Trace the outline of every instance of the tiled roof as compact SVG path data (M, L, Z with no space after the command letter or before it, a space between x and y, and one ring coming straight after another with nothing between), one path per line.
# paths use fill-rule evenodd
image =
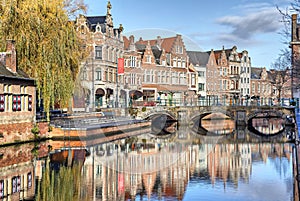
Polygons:
M165 52L171 52L171 50L175 40L176 40L176 35L175 37L165 38L161 38L162 42L161 47L161 49L165 49ZM151 46L156 46L156 44L157 40L155 39L152 40L140 40L136 42L136 44L140 44L147 45L149 41Z
M209 58L210 52L206 52L192 51L187 51L187 53L189 57L189 61L195 66L199 65L200 66L206 66L208 62Z
M214 50L215 57L218 62L218 58L219 60L221 56L223 50ZM233 49L225 49L226 58L228 59L232 50Z

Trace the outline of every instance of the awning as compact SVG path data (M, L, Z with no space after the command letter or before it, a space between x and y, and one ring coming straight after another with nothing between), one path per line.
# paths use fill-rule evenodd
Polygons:
M97 89L95 94L100 96L104 96L105 92L103 89L99 88Z
M143 96L143 93L141 91L137 90L133 90L129 91L129 94L130 98L135 99L137 99Z

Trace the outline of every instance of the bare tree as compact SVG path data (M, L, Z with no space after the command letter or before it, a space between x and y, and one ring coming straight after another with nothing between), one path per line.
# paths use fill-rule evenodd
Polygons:
M299 91L299 86L298 81L300 77L300 58L297 52L292 50L294 43L293 44L295 37L294 39L296 32L292 34L292 30L293 20L292 14L296 14L299 13L300 9L300 0L291 0L290 3L289 7L282 9L277 6L277 9L281 15L282 19L281 22L283 23L283 27L280 33L282 35L283 43L287 45L281 52L281 53L272 66L276 69L281 70L285 70L287 72L284 77L289 78L285 76L289 76L291 82L290 83L290 87L289 89L291 92L292 99L294 97L294 93L295 91ZM297 39L297 42L300 42L300 40ZM297 20L296 18L296 22L297 24Z
M290 55L291 51L288 49L283 49L278 57L271 65L272 69L270 70L272 77L272 82L273 86L277 89L278 93L277 94L277 99L279 100L284 97L282 95L286 95L286 91L291 91L291 59ZM291 96L291 95L292 94L288 95Z

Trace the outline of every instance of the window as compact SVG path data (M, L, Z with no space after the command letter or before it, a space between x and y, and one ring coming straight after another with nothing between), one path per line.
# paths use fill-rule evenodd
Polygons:
M152 83L153 81L153 71L151 70L146 70L145 73L145 82L148 83Z
M1 200L4 196L4 180L0 180L0 198Z
M85 34L85 29L84 25L81 25L80 28L81 34Z
M102 70L99 68L97 68L96 71L96 80L100 81L101 79L102 81Z
M203 71L198 71L198 77L205 77L205 72Z
M102 59L102 46L95 46L95 59Z
M227 80L224 80L223 89L224 90L226 90L227 86Z
M178 59L177 66L180 67L181 67L181 63L182 65L181 60L182 59Z
M85 67L83 67L81 73L81 80L87 80L87 68Z
M175 57L173 60L173 67L176 67L177 66L177 62Z
M183 47L181 46L177 46L176 49L176 53L182 54L183 52Z
M130 82L128 82L132 85L136 85L136 74L134 73L130 73Z
M192 87L195 87L196 85L196 76L197 75L193 74L192 75L191 83ZM180 74L180 78L181 80L181 75L185 75L184 74Z
M13 111L21 111L21 103L22 105L21 96L19 95L13 95L13 104L12 105Z
M177 72L172 72L172 84L178 84L178 76Z
M182 60L182 67L185 68L186 66L186 61L184 60Z
M27 183L28 181L27 185L29 189L30 188L32 187L32 174L30 171L27 175Z
M162 83L161 76L161 71L158 71L157 74L157 83Z
M171 54L167 53L169 54L166 54L167 60L167 62L166 60L168 67L171 63Z
M0 94L0 112L4 112L5 110L5 98L4 94Z
M151 63L151 56L147 55L146 58L146 63Z
M12 178L12 193L20 192L21 188L21 178L20 176L16 176Z
M198 91L204 91L204 83L198 83Z
M128 66L132 67L136 67L136 57L134 56L130 56L130 65Z
M170 73L168 72L166 72L166 83L169 84L170 84Z

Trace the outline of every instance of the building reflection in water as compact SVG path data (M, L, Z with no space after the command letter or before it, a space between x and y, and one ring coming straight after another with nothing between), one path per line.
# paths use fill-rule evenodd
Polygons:
M282 131L283 131L284 127L284 123L285 123L283 119L281 118L253 118L252 121L252 125L254 129L260 133L265 134L267 134L271 135L276 134Z
M291 168L283 167L286 163L291 164L292 145L285 143L251 143L246 136L243 142L239 142L234 138L229 138L225 136L203 136L195 134L189 134L185 128L178 130L176 135L165 136L161 138L147 134L95 145L87 147L77 147L73 150L68 150L68 146L60 150L52 150L48 156L48 147L47 143L36 146L32 144L0 148L0 200L49 200L46 195L52 195L57 198L67 196L71 200L183 200L189 191L191 183L197 183L207 189L211 187L222 185L224 189L235 189L238 193L240 186L250 185L253 178L253 168L255 164L265 164L272 160L281 175L284 168L284 174L291 172ZM292 182L284 178L288 196L293 196ZM57 173L54 178L51 170ZM203 190L199 186L197 192ZM52 181L59 190L54 188ZM212 190L217 191L218 187ZM275 161L280 161L279 165Z
M194 126L199 127L201 127L197 130L200 131L202 127L208 134L212 134L223 135L234 133L233 132L235 128L235 121L226 115L222 113L213 113L207 115L202 118L200 116L198 117L202 119L197 119L196 122L200 121L199 122L199 124Z
M194 178L209 180L213 187L217 181L222 181L225 189L228 182L236 188L238 188L240 182L248 183L252 172L253 155L256 162L259 161L265 162L268 157L272 157L285 158L289 161L291 157L292 146L285 144L264 144L236 143L210 144L204 143L188 135L187 139L171 142L163 141L159 139L148 139L146 145L139 145L142 141L137 140L136 144L139 148L133 148L120 142L113 142L89 148L91 153L86 159L83 169L83 175L85 182L83 189L88 189L88 194L97 200L130 200L149 198L156 200L167 198L177 200L182 200L186 191L189 181ZM141 135L139 138L144 139Z
M39 174L42 170L42 165L38 159L40 157L47 153L48 150L46 144L42 143L37 147L35 144L25 144L16 146L12 146L4 147L0 148L0 200L6 201L13 200L33 200L35 196L35 178L39 178Z

